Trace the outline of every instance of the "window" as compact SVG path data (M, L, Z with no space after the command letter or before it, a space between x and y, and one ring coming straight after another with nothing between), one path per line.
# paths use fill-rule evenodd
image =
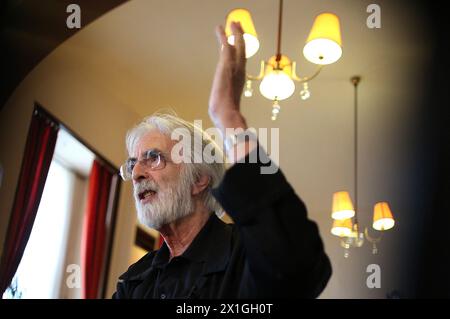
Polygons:
M54 156L52 160L32 231L23 256L12 283L14 292L10 289L6 291L4 297L9 298L81 298L80 287L73 287L69 290L65 288L66 271L68 264L80 265L80 246L82 221L84 210L88 176L90 167L94 158L94 154L62 128L58 133Z
M34 221L30 221L31 233L26 245L21 259L14 276L9 287L4 293L3 298L98 298L105 294L116 215L117 201L120 189L120 180L117 174L117 169L85 143L76 138L72 131L66 127L41 107L37 105L33 114L40 114L58 125L56 143L40 201L37 210ZM20 185L30 185L27 178L28 174L21 175ZM15 226L23 222L21 215L15 214ZM19 201L20 205L28 207L26 196ZM78 276L74 283L73 274ZM73 273L74 268L78 268L78 272ZM87 283L81 287L82 282ZM69 276L72 280L69 284Z

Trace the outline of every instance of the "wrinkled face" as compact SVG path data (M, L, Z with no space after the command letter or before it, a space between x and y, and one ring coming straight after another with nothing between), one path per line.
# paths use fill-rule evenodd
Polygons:
M191 193L191 183L185 169L184 164L176 164L171 161L170 156L171 149L176 142L171 140L168 136L164 135L157 131L151 131L140 138L135 147L132 156L138 159L134 167L132 176L133 180L135 202L139 221L143 224L147 226L158 230L164 225L172 222L191 213L193 209L193 201ZM162 162L158 167L152 168L148 161L140 161L148 150L154 150L161 153L160 159Z

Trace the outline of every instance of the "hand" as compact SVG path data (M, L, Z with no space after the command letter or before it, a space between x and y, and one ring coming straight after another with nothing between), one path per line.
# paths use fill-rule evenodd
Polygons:
M232 32L235 38L235 46L229 45L222 25L216 28L216 33L219 43L222 47L215 73L211 90L209 102L209 114L211 119L225 137L225 128L240 128L247 129L245 120L240 111L240 101L246 77L245 68L246 61L245 52L245 43L243 37L243 31L239 22L233 22L231 25Z

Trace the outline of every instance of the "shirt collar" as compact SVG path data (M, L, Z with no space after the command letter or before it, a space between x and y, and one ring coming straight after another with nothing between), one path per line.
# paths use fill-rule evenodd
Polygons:
M205 225L182 256L183 257L193 261L206 263L204 274L220 271L225 269L229 259L232 231L231 227L227 225L223 222L213 213Z
M152 260L151 267L161 268L162 267L166 264L167 264L169 260L170 252L166 243L163 240L163 243L160 248L160 249L156 251L153 259Z
M224 270L228 263L230 255L231 247L232 227L223 222L213 213L207 222L184 253L180 257L196 262L202 262L206 264L202 275L204 275ZM128 280L143 280L150 272L152 268L160 268L168 262L169 258L169 250L165 242L164 242L160 249L149 253L135 264L131 266L129 270L118 278Z

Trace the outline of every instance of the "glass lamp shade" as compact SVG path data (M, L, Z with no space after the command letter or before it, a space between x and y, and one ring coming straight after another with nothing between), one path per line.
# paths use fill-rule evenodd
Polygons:
M342 220L346 219L351 218L355 215L355 211L350 197L349 193L345 191L339 191L341 192L336 192L333 194L332 213L332 218L336 220Z
M280 101L288 98L294 93L295 89L295 85L293 81L286 73L281 70L274 70L265 75L260 85L260 91L263 96L270 100L276 100Z
M352 229L353 225L351 219L345 219L343 220L335 220L333 221L333 225L331 229L331 233L336 236L341 237L348 237L352 235Z
M342 45L339 19L335 14L329 13L322 13L316 17L314 23L303 50L303 54L307 60L313 63L323 65L334 63L342 56Z
M395 223L392 213L389 206L387 202L378 202L374 207L373 224L373 228L377 230L382 231L390 229L394 227Z
M244 38L246 53L246 58L253 56L258 51L259 47L259 42L255 28L249 11L245 9L240 8L232 10L227 16L225 31L227 38L229 44L234 45L234 35L232 34L231 25L232 22L240 22L242 28L244 32Z
M260 85L260 91L263 96L270 100L276 100L280 101L288 98L294 93L295 89L295 85L291 77L292 69L292 64L290 59L286 56L282 55L279 62L276 61L276 56L272 56L266 63L264 77Z

